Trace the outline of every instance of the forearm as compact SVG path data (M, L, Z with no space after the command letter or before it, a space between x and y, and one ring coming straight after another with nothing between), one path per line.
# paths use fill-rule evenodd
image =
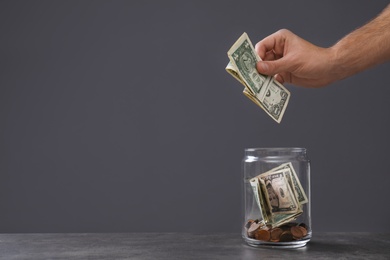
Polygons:
M379 16L364 26L354 31L343 38L340 41L330 48L333 54L332 56L334 67L338 74L339 79L345 78L362 71L368 68L390 60L390 5L388 5Z

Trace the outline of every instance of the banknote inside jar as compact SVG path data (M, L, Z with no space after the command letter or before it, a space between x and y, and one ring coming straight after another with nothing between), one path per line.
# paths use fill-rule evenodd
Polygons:
M297 223L296 221L303 212L304 204L308 203L308 198L301 184L297 174L291 162L280 165L251 179L250 184L252 188L255 203L258 206L260 214L259 219L248 219L245 226L249 238L265 241L278 242L286 242L304 239L309 234L309 229L307 223Z

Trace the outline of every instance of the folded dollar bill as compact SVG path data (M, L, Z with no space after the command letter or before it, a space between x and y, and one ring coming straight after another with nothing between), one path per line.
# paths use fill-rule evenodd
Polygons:
M269 225L273 228L285 224L294 220L303 213L302 205L308 202L307 196L291 163L289 162L278 166L251 179L250 181L254 194L255 200L260 209L260 219L262 219L265 224Z
M230 61L225 70L245 86L243 93L251 100L260 107L272 118L277 122L280 123L282 119L289 101L290 93L283 85L278 82L271 76L262 75L257 71L256 66L257 62L261 60L254 48L247 34L245 32L234 44L227 53Z

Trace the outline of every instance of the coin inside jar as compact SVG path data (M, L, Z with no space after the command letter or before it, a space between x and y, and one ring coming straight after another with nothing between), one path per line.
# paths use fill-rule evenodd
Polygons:
M252 219L250 219L246 222L245 227L246 229L250 229L248 228L256 221Z
M270 240L270 233L269 231L264 229L262 229L258 230L255 234L255 237L257 240L268 241Z
M248 236L252 238L255 238L255 234L258 229L260 229L261 224L259 223L257 223L253 222L249 228L248 231Z
M271 238L270 237L271 241L276 242L278 242L280 238L280 236L283 232L284 231L280 228L275 228L271 230L270 234Z
M301 230L303 234L303 237L305 237L308 233L307 229L301 226L298 227L301 229Z
M307 231L308 228L306 224L305 223L301 223L298 225L306 229Z
M280 237L279 241L282 242L288 242L293 240L293 236L291 232L289 231L284 231L280 236Z
M297 226L293 226L292 228L291 226L291 233L295 239L300 239L304 236L301 227Z

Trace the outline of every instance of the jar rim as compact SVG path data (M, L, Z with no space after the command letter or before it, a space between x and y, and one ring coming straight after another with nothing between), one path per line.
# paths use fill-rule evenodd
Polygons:
M246 148L245 151L248 152L266 152L264 151L271 152L279 152L283 151L294 152L306 152L306 148L300 147L261 147L259 148Z

